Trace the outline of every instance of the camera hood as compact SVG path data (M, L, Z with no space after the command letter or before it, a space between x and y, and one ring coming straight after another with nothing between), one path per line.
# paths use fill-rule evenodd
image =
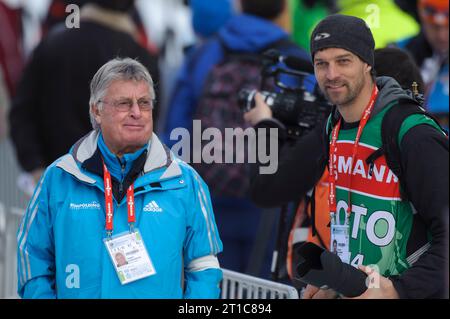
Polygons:
M367 275L362 271L342 262L339 256L324 249L310 242L306 242L298 248L298 263L296 267L296 279L311 285L322 288L330 288L347 297L355 297L360 295L365 292L367 288L366 281Z

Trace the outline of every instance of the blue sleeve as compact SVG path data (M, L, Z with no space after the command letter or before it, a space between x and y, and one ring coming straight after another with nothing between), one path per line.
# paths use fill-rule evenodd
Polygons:
M222 251L222 243L219 237L218 230L215 221L209 192L206 185L198 175L194 171L191 183L192 208L187 215L187 229L184 244L185 291L184 298L218 298L220 294L219 284L222 279L222 274L217 257L217 254Z
M449 81L448 83L449 75L449 66L448 62L442 65L438 75L434 80L433 78L432 84L429 89L427 98L426 103L426 108L430 113L442 116L446 114L448 117L449 109ZM447 123L445 128L448 129L448 125Z
M55 270L54 247L52 228L52 223L49 206L49 194L46 182L47 171L39 182L33 196L30 201L24 217L19 228L17 237L18 245L17 253L18 293L20 297L27 298L56 298L55 281Z
M401 49L406 49L406 46L410 43L412 38L410 37L408 37L390 45L388 46L391 47L397 47Z
M317 86L317 81L314 74L309 75L304 77L298 81L299 79L289 75L280 75L280 81L289 87L296 88L303 86L307 92L313 93ZM312 66L311 57L306 51L296 46L288 46L282 49L284 55L289 56L293 56L303 60L307 63L311 64L311 68ZM284 63L281 63L277 66L289 69ZM305 70L296 70L301 71L305 72Z
M219 285L222 278L222 273L221 269L214 269L210 268L212 269L208 269L196 272L189 273L189 278L185 279L186 286L184 294L184 299L218 299L220 296L220 290Z
M45 277L37 277L27 282L26 286L23 288L23 292L19 295L25 299L56 299L56 295L54 286L55 286L54 280L48 280L51 278Z

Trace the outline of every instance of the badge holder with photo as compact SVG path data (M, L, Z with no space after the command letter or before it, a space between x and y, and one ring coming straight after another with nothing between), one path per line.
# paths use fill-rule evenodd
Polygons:
M104 238L104 243L113 263L115 270L122 285L156 274L156 271L151 260L146 248L140 232L137 229L132 232L125 232L109 238Z
M331 234L330 251L338 255L342 262L349 264L350 262L350 251L349 234L350 230L349 223L349 218L346 213L343 225L339 223L339 218L336 213L330 213L331 220L330 224L331 228Z

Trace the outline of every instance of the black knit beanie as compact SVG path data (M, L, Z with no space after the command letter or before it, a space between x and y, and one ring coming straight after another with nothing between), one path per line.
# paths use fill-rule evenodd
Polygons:
M356 17L338 14L328 16L317 25L312 34L310 44L310 50L313 62L315 53L319 50L327 48L341 48L349 51L355 54L371 66L374 66L374 56L375 42L371 31L364 20Z

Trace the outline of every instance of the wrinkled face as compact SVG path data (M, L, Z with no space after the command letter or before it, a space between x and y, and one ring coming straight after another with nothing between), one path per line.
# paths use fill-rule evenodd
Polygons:
M316 52L314 59L314 65L315 75L320 88L328 100L333 104L341 106L351 105L361 92L365 85L370 82L371 75L370 74L371 67L357 56L349 51L339 48L329 48Z
M120 156L126 153L131 153L136 151L147 143L151 137L153 128L152 110L153 104L153 95L148 84L142 81L141 82L117 80L111 83L102 101L102 107L99 109L98 104L94 105L92 110L96 120L99 124L106 144L113 153ZM151 104L149 108L148 102Z

